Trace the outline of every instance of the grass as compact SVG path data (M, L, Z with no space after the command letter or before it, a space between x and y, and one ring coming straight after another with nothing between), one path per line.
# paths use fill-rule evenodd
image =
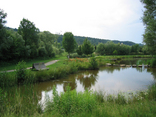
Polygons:
M58 55L57 60L60 60L59 61L53 64L48 66L50 70L36 71L27 70L26 82L31 83L29 82L34 83L40 82L57 79L67 76L69 74L75 73L79 70L84 70L97 69L101 66L106 65L104 64L109 63L114 64L114 62L109 59L111 59L115 57L113 56L99 56L95 58L79 58L69 59L69 60L64 56L59 56ZM0 82L0 87L11 86L17 85L17 83L19 83L17 76L17 71L13 72L6 73L0 73L0 78L1 84ZM120 59L117 55L116 57L115 55L116 59L121 60L122 57L122 55ZM27 64L25 64L25 69L27 66ZM21 73L21 75L20 78L22 75Z
M128 98L123 94L119 93L118 95L106 95L103 93L90 91L86 90L83 92L76 92L76 90L71 90L69 86L66 87L66 92L62 92L61 94L58 94L56 87L53 87L53 95L52 100L48 99L48 97L45 103L45 105L44 112L43 109L43 104L37 102L41 98L37 96L38 94L33 89L33 85L24 86L21 88L15 87L11 89L13 90L8 89L2 90L0 88L0 116L13 116L11 117L20 116L31 116L35 117L37 116L48 117L52 116L57 117L63 117L61 116L68 117L80 117L84 116L99 117L123 117L127 116L132 117L140 117L138 116L145 117L143 116L148 117L148 116L152 117L156 116L156 84L154 84L147 89L149 90L137 92L135 95L131 94L132 95Z
M17 85L16 72L12 73L0 73L0 77L2 89L0 87L0 116L38 116L46 117L51 116L58 117L67 116L80 117L84 116L101 117L105 116L108 117L114 116L119 117L131 116L135 117L142 116L156 116L156 84L152 84L147 91L141 91L136 94L131 94L129 98L123 94L113 95L104 95L103 93L90 91L86 90L85 92L77 92L73 89L72 92L68 86L66 92L59 94L54 86L53 91L53 100L47 100L45 104L46 107L44 111L42 110L43 106L42 104L38 103L39 98L37 95L38 92L33 90L33 86L30 81L24 84L21 89ZM64 77L66 75L77 72L79 70L85 70L95 68L91 65L97 65L93 63L97 61L98 65L98 66L103 65L107 62L110 62L110 57L106 56L102 57L96 57L96 61L94 60L91 62L89 61L93 59L86 59L88 58L82 59L77 58L75 59L65 60L65 57L60 57L58 62L49 66L50 70L40 71L33 71L27 70L30 71L27 76L31 76L29 74L34 74L34 82L40 82L60 78ZM13 87L10 90L10 86L15 86Z
M44 58L40 59L33 59L28 61L27 59L26 63L26 67L32 67L32 64L35 63L44 62L44 63L54 60L64 60L68 58L66 56L56 55L56 57L52 58L45 59L47 58L43 59ZM5 64L0 66L0 71L11 70L15 69L15 68L17 64L18 63L13 63L11 64Z
M103 60L108 61L111 59L123 59L138 58L152 58L152 56L150 55L120 55L122 56L118 55L114 56L115 55L111 55L107 56L98 56L95 58ZM67 58L66 54L67 56L66 52L64 55L55 55L57 56L53 58L43 59L44 58L37 59L27 60L26 63L26 67L32 67L32 64L35 63L43 62L45 63L53 60L57 60L62 61L63 64L63 61L67 59ZM6 64L8 63L0 65L0 71L11 70L15 69L15 67L17 64L18 63L14 63L8 64L10 63ZM56 63L54 66L56 65L58 68L59 65L62 65L60 64L58 64L58 67L57 65ZM51 68L51 65L50 66Z

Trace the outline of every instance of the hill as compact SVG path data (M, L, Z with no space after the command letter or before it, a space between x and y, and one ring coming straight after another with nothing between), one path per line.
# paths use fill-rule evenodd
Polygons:
M88 37L80 36L74 36L75 39L78 45L82 45L83 41L87 38L93 45L98 45L100 43L106 43L108 41L112 41L116 44L119 43L123 43L123 44L131 46L136 44L138 43L136 43L129 41L121 41L115 40L101 39ZM58 42L61 43L62 43L63 35L60 35L58 39ZM141 46L143 46L143 44L139 44Z
M123 41L115 40L103 39L95 38L80 36L74 36L75 39L78 45L82 45L83 41L87 38L93 45L98 45L100 43L106 43L108 41L112 41L116 44L119 43L123 43L123 44L131 46L136 44L138 43L136 43L129 41ZM60 42L61 46L62 44L63 35L59 35L58 40L57 40L59 44ZM15 31L17 31L17 29L15 28L6 27L6 29L11 29ZM139 44L141 46L143 46L143 44Z

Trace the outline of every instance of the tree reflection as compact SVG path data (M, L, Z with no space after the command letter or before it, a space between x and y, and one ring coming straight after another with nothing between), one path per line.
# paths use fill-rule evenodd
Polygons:
M142 72L143 70L143 68L141 67L136 67L136 69L138 72Z
M71 87L71 91L72 90L76 89L77 85L77 83L75 82L64 82L63 87L65 93L67 91L66 88L68 85Z
M97 78L98 74L98 70L90 70L85 72L81 74L80 73L77 77L77 81L78 79L80 81L80 85L81 83L82 85L85 91L86 88L87 89L89 90L91 87L91 86L95 85L96 82L98 77Z
M102 67L101 66L100 71L106 71L108 73L113 73L115 70L120 71L121 68L119 67L107 66L106 67ZM124 68L123 67L123 69L124 69Z
M150 72L153 76L156 81L156 68L147 68L147 72Z

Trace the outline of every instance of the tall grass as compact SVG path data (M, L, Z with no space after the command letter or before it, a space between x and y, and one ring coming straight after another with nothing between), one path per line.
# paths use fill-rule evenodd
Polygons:
M87 90L82 93L83 92L78 92L77 94L76 90L71 91L69 86L66 87L67 91L63 93L60 94L60 96L56 90L56 87L53 87L53 100L51 101L47 101L46 106L47 104L46 110L45 108L46 112L48 112L55 111L63 115L72 115L76 113L85 112L92 112L96 107L96 97L93 93L93 92Z
M129 97L127 97L123 94L120 93L116 95L104 95L103 93L99 92L94 92L86 90L85 92L76 92L75 90L71 91L69 86L67 87L67 91L59 95L54 86L53 91L53 98L52 100L48 100L46 103L45 115L62 116L72 116L76 117L85 116L98 116L96 117L102 116L100 117L106 116L110 117L110 116L114 117L115 116L124 116L122 117L129 116L137 117L140 116L155 116L156 114L155 109L156 111L156 103L155 99L156 91L155 93L156 88L156 84L155 84L151 87L149 87L149 90L145 91L141 91L134 95L132 94L131 93Z
M13 90L9 89L3 89L5 90L0 89L0 105L1 103L0 110L0 116L31 116L35 114L39 114L43 113L42 109L42 105L39 104L38 101L39 98L37 92L36 93L33 89L33 85L29 85L25 86L21 87L23 88L14 87Z
M45 104L45 108L43 111L43 107L39 102L40 97L37 96L37 91L36 93L33 89L33 85L30 85L24 86L20 88L17 87L12 90L16 90L13 92L10 90L5 89L5 90L0 89L0 116L40 116L44 117L49 116L72 116L76 117L85 116L93 116L97 117L102 116L100 117L107 116L105 117L124 116L122 117L129 116L137 117L140 116L156 116L156 84L154 84L146 91L142 91L138 92L134 95L130 94L131 95L128 99L124 94L120 93L117 95L106 95L102 91L100 92L95 92L87 90L83 92L77 92L76 90L72 90L72 92L69 86L66 87L66 92L62 92L61 94L58 94L56 87L53 87L53 96L52 100L47 100Z
M6 72L0 73L0 86L1 88L13 86L17 84L17 80L16 79L15 74L11 74L5 71Z

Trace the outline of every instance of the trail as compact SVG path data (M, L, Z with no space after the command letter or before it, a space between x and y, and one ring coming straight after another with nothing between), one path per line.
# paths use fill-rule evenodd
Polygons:
M59 60L55 60L45 63L45 66L47 66L55 63ZM9 72L13 72L17 70L14 70L16 69L12 70L0 71L0 73ZM33 67L29 67L26 69L31 69Z

